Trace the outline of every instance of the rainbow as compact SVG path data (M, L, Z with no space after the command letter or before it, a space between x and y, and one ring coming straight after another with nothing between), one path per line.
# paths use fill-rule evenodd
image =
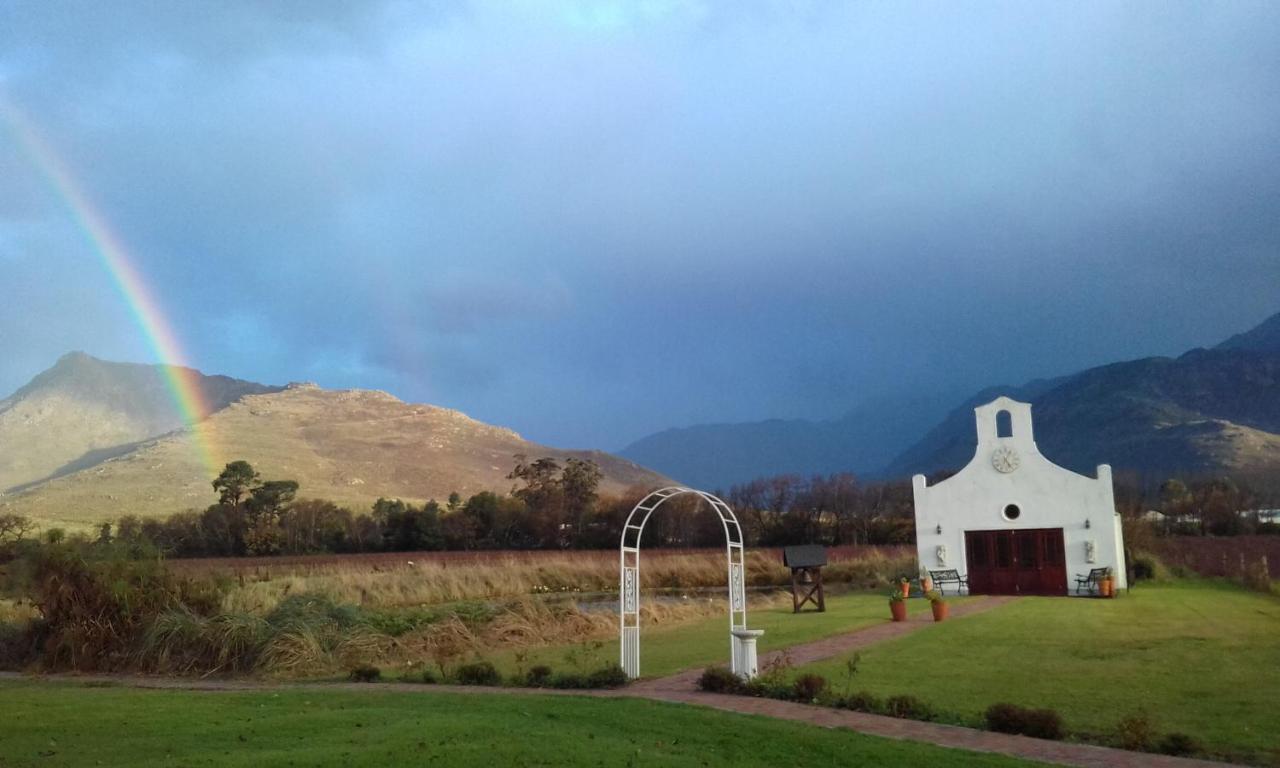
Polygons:
M7 125L33 164L43 175L65 204L78 228L92 250L97 255L128 307L160 366L178 413L190 430L199 459L212 478L221 470L218 454L203 420L211 411L199 384L199 374L189 366L172 324L168 320L161 304L144 280L141 273L126 247L53 148L40 134L31 120L0 93L0 121Z

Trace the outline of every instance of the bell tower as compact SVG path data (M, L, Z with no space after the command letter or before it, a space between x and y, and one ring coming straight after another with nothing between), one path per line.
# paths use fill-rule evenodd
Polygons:
M1031 418L1031 405L1003 396L975 409L978 451L990 450L1003 446L1029 451L1036 451Z

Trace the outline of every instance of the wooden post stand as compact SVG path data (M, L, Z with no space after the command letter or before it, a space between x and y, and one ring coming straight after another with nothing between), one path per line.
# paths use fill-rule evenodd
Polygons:
M793 599L793 612L797 614L806 603L812 602L819 612L825 612L825 598L823 584L822 569L827 563L825 548L819 545L803 545L797 546L785 547L783 553L784 565L791 569L791 584ZM805 585L809 589L802 595Z

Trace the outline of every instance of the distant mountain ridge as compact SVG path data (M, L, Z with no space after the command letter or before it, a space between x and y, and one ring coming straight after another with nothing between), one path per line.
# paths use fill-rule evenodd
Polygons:
M865 404L834 420L822 421L772 419L755 422L698 425L665 430L633 442L619 454L700 488L727 490L731 486L762 477L784 474L828 474L850 472L866 476L880 469L946 412L939 404L947 401L937 397L909 397Z
M831 421L773 421L704 425L661 431L630 444L620 454L702 487L719 488L770 475L850 471L869 477L899 478L963 467L973 455L975 444L973 408L1003 394L1032 403L1037 444L1049 459L1076 470L1090 474L1099 463L1110 463L1115 470L1160 474L1262 471L1280 469L1280 316L1279 312L1248 331L1233 336L1212 349L1196 349L1176 358L1156 357L1109 364L1065 376L984 389L947 410L938 398L868 406Z
M388 393L369 390L327 390L310 384L273 387L218 377L204 377L206 399L217 406L201 423L200 432L225 460L246 459L267 478L298 480L302 497L323 498L364 511L380 496L410 501L443 500L454 490L466 496L484 490L506 493L513 484L507 478L517 453L563 460L571 456L594 460L605 474L600 489L609 493L670 483L669 479L632 462L598 451L568 451L531 443L512 430L485 424L448 408L403 402ZM58 459L65 471L41 475L46 469L29 469L12 477L36 479L0 495L0 512L26 515L43 523L82 528L126 514L153 516L203 508L217 500L190 431L177 422L168 391L156 388L157 367L103 362L82 354L65 358L0 404L0 446L7 461L29 452L52 455L41 426L51 423L61 424L56 448L73 460ZM99 424L129 426L128 444L119 443L120 430L98 429ZM115 449L88 449L105 432L114 436L101 442ZM77 433L72 427L89 424L94 428Z
M1280 313L1277 313L1250 330L1233 336L1215 347L1215 349L1240 349L1263 353L1280 353Z
M1117 470L1159 475L1254 472L1280 469L1280 317L1278 313L1251 330L1234 336L1212 349L1194 349L1176 358L1154 357L1100 366L1054 380L985 390L955 409L945 420L890 464L887 472L895 477L961 467L973 456L974 444L972 408L1000 393L1032 403L1036 442L1043 453L1053 461L1076 471L1091 473L1098 463L1109 463Z
M67 354L0 403L0 492L9 492L70 473L131 450L137 443L182 427L185 421L175 408L169 385L169 366L107 362L78 351ZM281 388L220 376L209 376L184 368L182 374L193 379L203 394L204 417L246 395L273 392Z

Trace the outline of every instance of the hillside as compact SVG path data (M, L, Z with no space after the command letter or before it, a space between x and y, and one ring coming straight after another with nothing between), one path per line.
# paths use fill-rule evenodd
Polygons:
M384 392L361 390L333 391L309 385L294 385L282 391L247 396L206 418L200 429L221 460L247 459L268 479L294 479L301 483L301 496L325 498L363 511L380 495L408 500L445 499L452 490L467 495L483 490L506 492L513 483L505 478L513 465L513 455L591 458L606 472L601 490L616 493L634 485L654 487L667 479L631 462L600 452L556 450L525 441L515 432L476 421L459 412L428 405L407 404ZM0 511L28 515L44 523L81 527L125 514L160 515L206 506L216 500L206 468L201 465L189 429L144 442L125 454L91 467L36 485L25 492L0 498Z
M166 366L106 362L77 351L61 357L56 364L0 403L0 492L12 492L48 479L62 476L132 450L136 444L179 428L184 425L168 388ZM207 376L185 368L182 374L194 378L205 395L205 414L222 408L243 396L279 390L275 388L221 376Z
M1280 317L1276 315L1252 330L1235 336L1212 350L1195 349L1177 358L1156 357L1101 366L1052 381L983 391L954 410L942 423L890 464L889 473L898 476L958 468L973 456L973 407L1000 392L1032 403L1037 444L1048 458L1069 468L1090 473L1098 463L1109 463L1118 471L1131 470L1154 475L1260 472L1280 466Z

